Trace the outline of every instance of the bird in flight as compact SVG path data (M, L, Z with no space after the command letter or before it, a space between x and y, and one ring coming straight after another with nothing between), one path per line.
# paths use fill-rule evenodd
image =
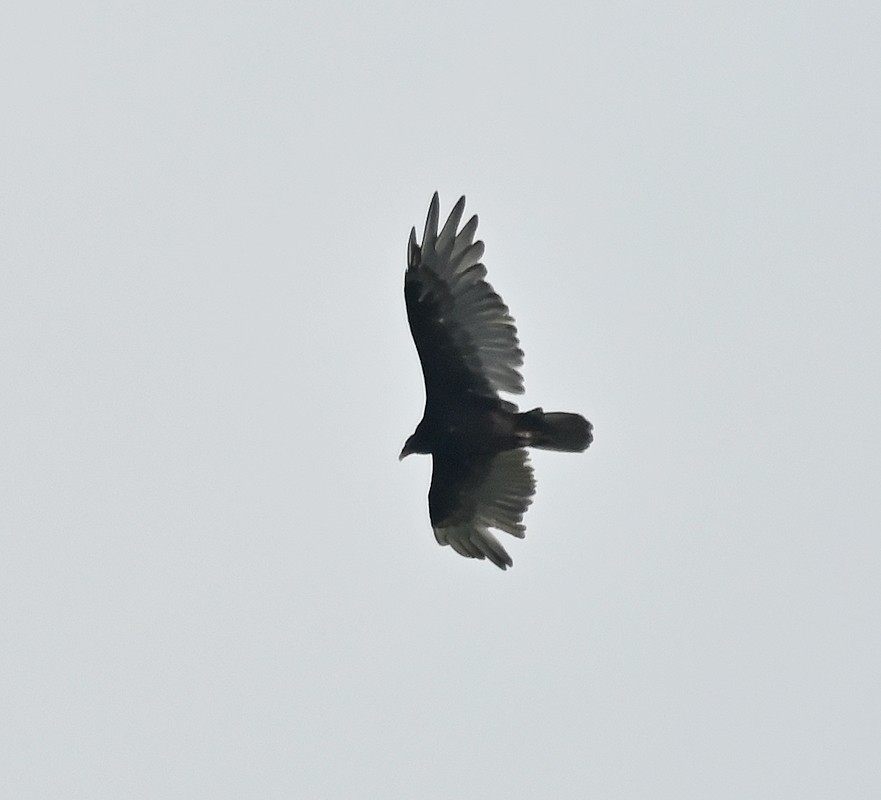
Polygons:
M578 413L544 412L542 407L519 413L516 405L499 397L499 392L519 394L525 390L519 369L524 361L515 326L507 306L486 280L483 241L474 241L479 218L475 215L459 230L466 197L460 197L439 234L439 197L435 192L429 208L421 244L417 244L415 227L410 233L404 291L409 324L422 366L426 397L423 419L401 449L400 460L411 453L432 454L433 468L428 500L430 519L438 544L451 546L461 556L489 560L503 571L514 563L491 528L523 539L526 530L522 520L535 492L535 482L526 447L569 452L583 452L592 442L592 424Z

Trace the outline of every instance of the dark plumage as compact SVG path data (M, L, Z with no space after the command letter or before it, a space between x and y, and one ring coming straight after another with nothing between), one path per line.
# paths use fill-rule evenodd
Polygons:
M576 453L585 450L592 441L592 425L579 414L559 412L545 413L540 407L520 414L514 404L499 398L498 392L521 393L525 390L519 369L523 360L515 326L507 307L486 280L486 269L480 261L484 251L483 242L474 240L478 222L476 214L457 232L466 200L461 197L438 235L439 199L435 192L430 205L421 246L417 244L415 227L411 232L408 247L408 266L405 276L405 298L410 328L422 364L426 393L424 417L405 444L400 459L414 452L433 455L433 472L429 496L429 514L438 544L449 545L462 556L489 560L503 570L514 563L490 528L501 530L522 539L526 532L521 518L532 501L535 485L526 446Z

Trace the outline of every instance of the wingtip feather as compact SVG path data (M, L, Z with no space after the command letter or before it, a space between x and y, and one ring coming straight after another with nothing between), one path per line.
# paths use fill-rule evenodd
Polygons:
M408 243L408 267L417 267L420 261L420 249L417 243L415 227L412 227Z
M449 546L460 555L481 560L487 559L496 566L503 570L513 566L513 560L493 533L481 525L466 524L434 529L436 540L441 546Z
M457 232L465 206L465 196L463 195L457 202L451 211L438 237L436 248L439 258L448 258L455 245Z
M427 217L423 234L422 245L423 249L434 249L434 244L437 239L437 230L439 215L439 196L437 191L435 191L431 201Z

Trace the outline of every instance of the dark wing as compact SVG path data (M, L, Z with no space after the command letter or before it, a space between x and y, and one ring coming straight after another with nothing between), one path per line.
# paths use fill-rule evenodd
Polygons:
M410 327L421 360L428 399L462 391L495 397L497 392L523 393L523 379L518 370L524 360L514 323L506 305L485 279L487 269L479 262L485 249L482 241L473 242L479 220L475 214L457 234L465 203L464 196L457 202L442 230L438 235L439 198L436 192L431 201L421 246L417 245L415 227L411 232L408 248L408 267L405 278L405 296Z
M490 529L496 528L519 538L525 537L525 527L522 522L523 515L531 503L535 488L535 482L526 449L506 451L468 463L443 455L434 454L432 480L429 495L429 508L432 525L438 544L449 545L462 556L489 560L503 570L514 563Z

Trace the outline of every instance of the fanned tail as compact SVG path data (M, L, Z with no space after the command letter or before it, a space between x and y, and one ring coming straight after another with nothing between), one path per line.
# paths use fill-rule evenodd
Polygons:
M540 407L518 415L519 433L525 438L525 445L543 449L567 452L581 452L588 448L593 440L591 423L579 414L566 412L544 412Z

